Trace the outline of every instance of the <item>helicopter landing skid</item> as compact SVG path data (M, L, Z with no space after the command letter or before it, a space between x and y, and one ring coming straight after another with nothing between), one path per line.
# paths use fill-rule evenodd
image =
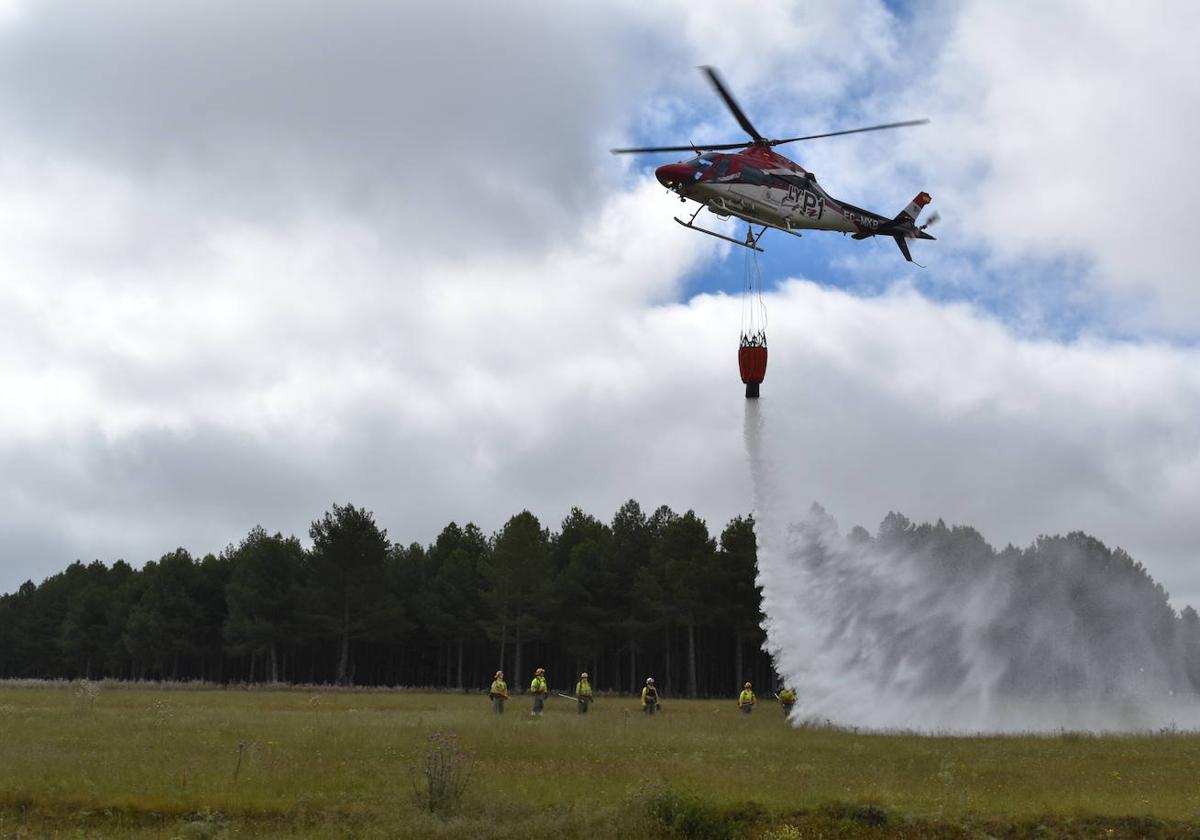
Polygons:
M736 215L749 223L745 240L739 240L695 225L694 222L699 213L703 211L707 205L702 204L687 222L675 216L674 221L683 226L759 252L765 252L762 248L758 247L758 243L769 228L800 238L802 234L794 230L778 226L740 212ZM761 225L762 229L755 235L751 226L755 224Z
M685 222L675 216L674 220L681 225L687 228L716 237L731 243L752 249L759 252L764 252L763 248L757 247L757 241L765 230L759 233L757 237L748 234L747 241L739 240L695 225L690 222Z
M760 252L765 251L756 244L766 231L766 226L755 236L750 228L748 230L746 240L740 240L694 225L695 214L686 222L674 216L675 221L684 227L713 236L720 239Z

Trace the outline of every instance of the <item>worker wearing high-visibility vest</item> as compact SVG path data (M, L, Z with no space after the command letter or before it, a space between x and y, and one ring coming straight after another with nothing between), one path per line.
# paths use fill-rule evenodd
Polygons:
M778 696L785 717L789 715L796 701L796 693L788 687L784 687L779 693Z
M642 710L645 714L652 715L660 708L658 692L653 677L647 679L641 693Z
M548 695L548 686L545 676L545 672L543 668L537 668L533 679L530 685L530 690L533 700L533 705L532 714L536 717L540 717L544 708L545 700Z
M494 712L498 714L502 714L504 710L504 704L508 697L508 689L502 671L497 671L494 676L494 679L489 691L489 697L491 700Z
M577 700L578 710L580 714L587 714L589 705L593 702L593 692L587 672L582 672L575 688L575 695Z
M752 712L756 699L750 682L746 682L742 691L739 696L737 703L738 708L745 714Z

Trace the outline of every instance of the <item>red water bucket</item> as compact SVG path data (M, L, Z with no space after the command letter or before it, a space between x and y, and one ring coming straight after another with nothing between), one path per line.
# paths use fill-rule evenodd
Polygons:
M768 355L766 346L743 346L739 347L738 357L741 379L746 385L746 398L755 398L759 397L759 386L764 379L767 365Z

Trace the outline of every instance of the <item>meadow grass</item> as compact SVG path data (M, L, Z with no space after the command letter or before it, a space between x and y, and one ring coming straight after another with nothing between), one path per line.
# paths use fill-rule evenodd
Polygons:
M664 713L646 720L630 698L602 698L582 717L570 700L552 698L542 719L531 719L528 698L515 697L503 717L492 715L484 695L382 691L198 689L193 691L104 685L91 698L76 685L0 686L0 837L456 837L496 835L599 838L636 835L712 837L1200 836L1200 734L955 737L859 733L829 728L786 726L776 704L765 703L749 718L735 712L733 701L664 701ZM429 814L415 795L414 783L434 733L454 733L474 765L461 805L447 814Z

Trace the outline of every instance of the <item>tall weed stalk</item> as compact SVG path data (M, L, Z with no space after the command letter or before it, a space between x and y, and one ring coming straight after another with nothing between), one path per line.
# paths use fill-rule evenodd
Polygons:
M414 769L413 776L414 793L420 807L432 813L446 814L458 808L469 783L474 764L470 755L461 747L454 733L433 732L428 738L425 754Z

